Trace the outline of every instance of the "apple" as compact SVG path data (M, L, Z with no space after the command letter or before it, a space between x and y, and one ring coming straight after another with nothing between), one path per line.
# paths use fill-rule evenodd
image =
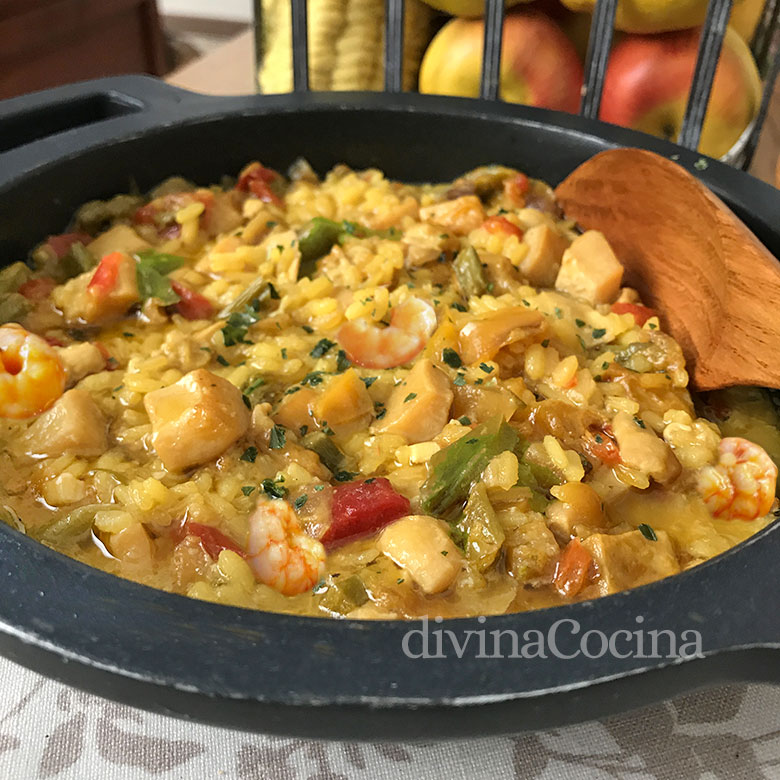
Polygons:
M765 4L766 0L742 0L734 3L729 21L730 26L732 26L749 45L755 32Z
M627 35L615 45L606 74L600 117L605 121L673 140L677 138L683 119L698 52L700 28L653 35ZM713 157L721 157L731 148L754 117L760 103L761 83L757 68L747 45L735 31L728 27L716 74L698 151Z
M430 6L438 10L457 17L467 17L471 18L484 16L485 10L485 0L423 0ZM505 6L508 8L519 3L523 3L532 2L532 0L505 0Z
M531 10L518 10L506 15L503 33L500 81L500 95L503 100L571 112L578 111L583 75L581 63L573 46L559 26L545 15ZM424 55L420 71L419 89L422 93L474 97L479 96L484 29L483 21L456 18L450 21L437 33Z

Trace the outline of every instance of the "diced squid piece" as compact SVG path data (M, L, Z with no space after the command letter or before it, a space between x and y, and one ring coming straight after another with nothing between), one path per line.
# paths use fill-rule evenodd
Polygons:
M590 230L577 237L563 254L560 270L555 281L555 288L586 300L593 305L614 301L619 293L624 270L604 235L600 231Z
M405 381L394 389L387 405L387 413L381 427L383 432L403 435L409 443L417 443L430 440L440 432L449 419L449 410L453 400L453 393L449 379L445 373L433 365L429 359L425 358L417 362Z
M22 443L27 454L34 457L56 457L64 454L87 457L101 455L107 448L107 421L89 392L75 388L64 393L51 408L34 421L25 434Z
M621 459L625 465L643 472L662 484L670 481L680 474L681 466L668 444L651 430L642 426L637 419L625 412L618 412L612 422L612 428L619 447Z
M380 551L408 572L417 585L427 594L435 594L446 590L454 581L461 568L462 556L453 543L443 522L427 515L410 515L399 520L387 527L381 534L378 544Z
M244 404L240 390L226 380L204 369L196 369L168 387L148 393L143 402L152 423L152 442L159 457L169 471L181 471L215 459L246 433L250 422L250 413Z
M529 247L529 251L520 263L520 270L533 286L550 287L554 284L560 268L563 254L567 247L567 243L565 239L547 224L539 224L530 228L525 232L524 241Z
M652 582L680 572L680 565L667 532L655 530L656 542L646 538L640 530L617 534L594 533L581 543L591 554L595 562L598 574L597 587L601 595L606 595Z

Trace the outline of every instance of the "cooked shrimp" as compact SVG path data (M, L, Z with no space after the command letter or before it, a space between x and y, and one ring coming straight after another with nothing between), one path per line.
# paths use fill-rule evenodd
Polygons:
M740 437L729 437L722 440L719 446L719 458L716 465L704 467L700 472L698 488L712 516L727 519L741 519L747 521L766 515L774 503L778 469L767 453L758 445Z
M351 362L364 367L382 369L392 368L410 362L424 347L428 339L435 329L437 322L435 308L429 303L412 295L393 310L389 326L382 328L363 318L350 321L340 329L337 338Z
M249 528L247 560L257 579L285 595L295 595L312 589L324 574L326 554L322 543L303 532L293 509L287 502L280 500L260 500L249 519Z
M30 333L18 324L11 323L0 326L0 417L19 419L35 416L49 408L63 393L66 381L66 372L53 347L40 337Z

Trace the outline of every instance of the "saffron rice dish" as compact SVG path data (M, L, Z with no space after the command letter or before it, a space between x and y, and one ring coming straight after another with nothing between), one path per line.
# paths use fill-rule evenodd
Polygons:
M169 179L147 195L124 195L83 205L68 232L50 238L0 273L0 511L4 523L79 561L149 586L224 604L305 615L377 619L501 614L603 596L677 574L725 551L773 521L780 444L773 395L755 387L692 398L681 348L663 329L663 312L652 311L623 282L623 267L602 233L580 231L560 213L550 187L508 167L483 166L446 185L409 185L389 180L378 170L354 171L341 164L321 179L300 159L285 176L256 162L220 185L202 189L180 178Z

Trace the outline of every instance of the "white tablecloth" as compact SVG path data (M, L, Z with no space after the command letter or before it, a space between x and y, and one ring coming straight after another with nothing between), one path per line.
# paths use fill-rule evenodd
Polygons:
M780 687L735 685L697 692L633 713L571 727L517 736L425 743L349 744L271 737L207 726L146 712L89 695L38 675L0 658L0 779L111 780L115 778L238 778L242 780L333 780L347 778L410 778L553 780L574 780L618 778L628 780L686 780L691 777L724 780L780 780Z

